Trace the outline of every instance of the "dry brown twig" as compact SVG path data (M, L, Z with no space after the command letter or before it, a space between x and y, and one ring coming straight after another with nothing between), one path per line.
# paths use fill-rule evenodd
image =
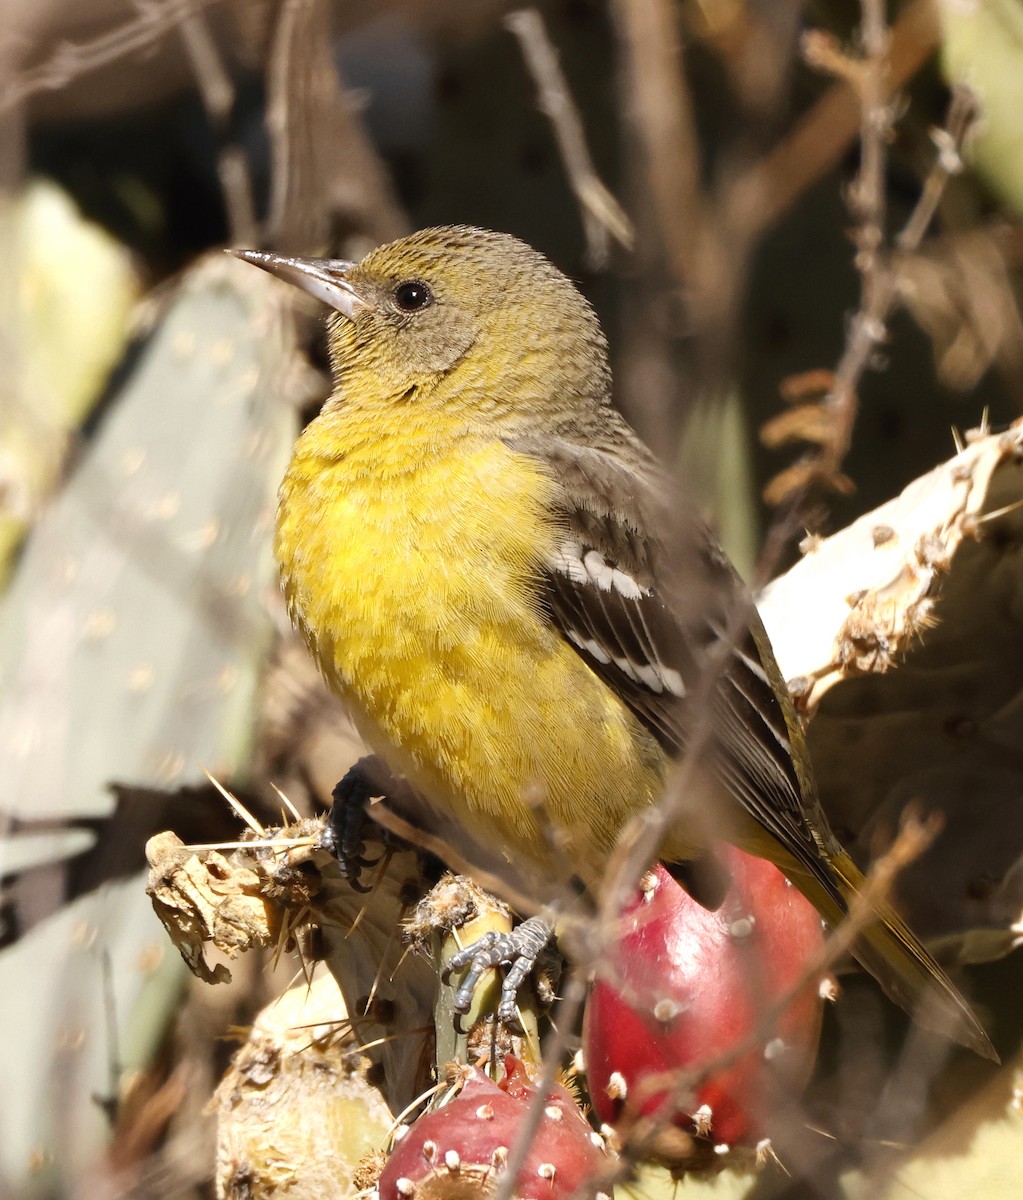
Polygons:
M182 15L179 28L211 127L219 142L217 158L218 171L227 217L229 242L236 245L253 244L257 227L251 179L246 158L241 148L228 140L229 121L235 101L235 87L222 61L220 52L210 32L205 13L196 8Z
M612 239L628 250L632 248L634 235L630 220L615 197L597 175L586 142L583 124L541 15L536 8L516 10L505 18L505 25L518 39L524 60L537 88L540 107L550 120L571 187L580 205L590 263L597 268L607 264Z
M701 189L700 156L692 105L682 65L682 52L674 8L665 0L616 0L613 11L623 49L627 93L632 99L632 119L644 152L647 182L672 275L682 284L694 284L703 277L699 262L706 252L707 210Z
M588 993L585 972L581 966L572 964L560 997L558 1007L558 1024L543 1044L543 1067L534 1081L536 1093L530 1100L527 1113L519 1128L491 1200L513 1200L519 1172L544 1119L547 1096L556 1082L568 1049L569 1033L575 1029Z
M521 915L537 913L541 907L536 900L507 879L500 877L461 852L451 841L407 820L386 804L386 798L380 797L370 801L372 820L383 829L413 846L435 856L453 872L468 877L481 888L499 898Z
M50 58L38 66L14 75L0 91L0 114L12 110L35 94L62 89L75 80L123 58L149 48L182 24L188 17L219 4L223 0L136 0L134 5L137 15L130 20L86 42L78 43L63 41L59 43Z
M861 114L860 142L861 150L860 170L849 196L850 207L857 219L855 241L857 248L856 265L861 275L862 308L870 307L871 292L876 285L880 253L884 244L886 151L893 116L885 103L885 57L889 37L885 14L885 0L862 0L863 20L861 34L864 54L860 74Z
M945 126L933 134L938 151L917 203L891 249L886 249L883 229L884 146L889 120L884 101L884 31L879 27L872 0L865 0L865 13L870 13L870 50L863 62L863 154L860 173L850 195L850 204L858 218L856 234L856 264L861 276L860 304L850 323L845 348L821 402L804 404L766 422L761 431L762 442L773 447L798 438L812 442L816 448L798 462L775 476L765 490L765 499L772 504L792 504L812 486L822 486L832 491L847 492L853 487L840 469L849 450L859 407L858 390L863 377L887 335L887 322L898 301L899 261L918 250L950 178L963 169L960 152L980 113L975 97L967 88L954 89ZM789 391L801 397L799 379L789 382ZM818 382L819 372L809 373Z
M336 233L354 230L373 244L398 238L410 228L386 169L367 134L356 105L339 76L332 49L331 6L329 0L286 0L278 10L266 72L268 98L266 120L271 142L272 164L271 191L265 235L274 248L288 253L333 252Z
M791 410L764 426L764 443L774 445L796 435L821 447L815 459L807 460L774 478L766 491L769 502L776 503L789 498L792 491L816 482L842 494L852 491L852 483L839 470L849 446L857 409L856 385L874 349L885 337L884 319L889 306L889 281L880 261L884 245L886 145L890 135L891 111L886 105L885 72L889 35L885 17L885 0L862 0L861 57L848 56L830 38L818 35L806 39L811 63L856 87L860 105L860 170L848 192L848 204L856 222L854 237L856 248L855 264L861 279L859 308L851 323L846 352L821 402Z
M861 75L856 61L841 51L830 37L812 31L803 38L803 57L810 64L836 77L836 82L767 157L753 165L736 180L733 189L736 207L741 206L751 237L770 227L815 183L837 165L846 149L853 143L862 124L860 93L855 82ZM941 34L938 12L933 0L910 0L887 32L880 80L885 103L914 76L939 45Z

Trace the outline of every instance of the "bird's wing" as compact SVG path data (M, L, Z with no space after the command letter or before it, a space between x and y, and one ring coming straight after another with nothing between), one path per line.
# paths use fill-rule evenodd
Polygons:
M795 715L755 609L727 559L705 528L672 512L671 487L652 459L634 441L604 451L561 439L532 444L521 440L516 447L543 459L562 486L559 543L547 566L545 585L550 617L592 670L615 690L673 758L684 753L699 715L711 712L710 751L717 775L729 793L766 832L834 895L835 885L822 858L837 849L820 810Z
M708 533L672 510L671 491L652 460L621 426L616 437L594 447L554 438L518 447L547 463L553 479L562 483L559 538L546 569L546 600L552 620L595 672L616 691L671 755L684 754L701 722L710 721L708 761L741 816L724 813L725 837L780 866L832 925L841 919L864 880L830 831L810 775L807 753L788 694L759 619L736 574ZM998 1059L975 1013L891 907L882 903L851 949L890 997L929 1026L953 1036L985 1057Z

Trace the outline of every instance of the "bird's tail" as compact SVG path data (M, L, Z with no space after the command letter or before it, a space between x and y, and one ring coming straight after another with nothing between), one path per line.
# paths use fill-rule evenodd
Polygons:
M971 1007L929 952L888 903L874 905L874 917L853 944L852 953L857 960L877 981L887 996L904 1009L922 1026L951 1038L983 1057L998 1062L998 1057L988 1036ZM836 886L841 898L820 894L825 890L818 879L793 878L832 926L838 926L864 887L864 878L847 853L833 855L830 861Z

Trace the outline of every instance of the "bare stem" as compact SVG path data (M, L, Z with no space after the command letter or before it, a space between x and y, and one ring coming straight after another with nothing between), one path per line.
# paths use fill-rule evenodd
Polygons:
M628 93L632 98L632 117L643 148L649 189L672 275L678 281L689 286L702 276L697 263L706 217L700 186L700 157L690 97L686 86L674 6L667 0L616 0L614 8L623 48Z
M837 165L843 154L854 141L862 124L861 95L840 61L829 63L818 53L813 54L813 64L833 72L837 80L770 154L738 176L732 187L734 206L742 205L751 237L774 224L809 188ZM909 81L930 57L940 41L941 29L934 0L911 0L903 7L889 33L881 79L886 100ZM807 58L807 42L804 38L804 53Z
M183 16L180 23L180 31L211 126L221 144L218 150L218 172L227 215L228 235L231 244L251 244L255 238L257 227L248 165L241 149L228 140L229 121L235 100L235 87L224 65L203 13L191 11Z
M607 264L611 238L627 249L632 249L634 235L631 223L618 201L597 175L586 142L583 124L540 13L534 7L513 12L505 18L505 25L518 39L526 65L536 85L541 108L550 120L570 184L580 205L590 261L595 267Z
M945 127L931 131L938 152L919 199L905 226L895 240L899 250L911 253L918 249L934 216L950 179L963 170L961 150L980 116L980 108L976 95L964 85L957 85L953 91Z
M0 91L0 113L8 111L37 93L60 90L75 80L120 59L148 48L160 40L190 15L218 4L223 0L148 0L136 4L137 16L86 43L61 42L47 61L32 69L15 75Z
M860 304L851 324L845 352L824 405L830 416L830 434L822 455L822 466L827 475L837 475L851 444L852 433L858 413L858 383L875 350L886 336L885 321L891 309L893 285L883 257L885 241L885 205L886 147L890 124L884 77L888 37L884 0L862 0L861 36L864 53L859 72L861 111L860 134L861 151L860 170L850 192L850 206L857 220L855 265L861 276Z
M511 1200L516 1193L517 1177L544 1119L548 1096L555 1083L567 1051L569 1031L574 1029L588 992L585 976L577 966L570 970L558 1008L558 1025L546 1041L543 1048L543 1068L534 1081L537 1093L531 1098L526 1115L510 1148L507 1161L493 1194L492 1200Z
M945 126L933 134L938 153L908 221L889 248L884 235L884 165L888 118L883 103L888 88L884 78L885 34L877 0L864 0L864 44L868 53L861 66L863 152L860 169L849 201L856 217L857 268L861 276L860 303L850 322L845 346L820 407L826 418L826 431L817 448L789 472L799 483L781 489L781 496L792 508L800 504L805 487L816 482L839 489L842 480L841 467L850 447L859 408L858 393L863 377L887 335L886 324L898 300L898 258L918 249L932 221L949 179L961 169L960 151L977 118L979 110L974 96L964 88L954 91Z

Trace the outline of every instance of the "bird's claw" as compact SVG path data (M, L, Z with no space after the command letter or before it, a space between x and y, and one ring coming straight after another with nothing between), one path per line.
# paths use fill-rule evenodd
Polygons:
M535 968L538 959L553 935L554 925L545 917L533 916L509 932L489 932L454 955L447 964L448 973L468 967L468 971L455 993L453 1003L456 1012L463 1014L469 1010L476 988L487 969L503 966L509 967L503 979L497 1017L503 1025L513 1028L518 1027L517 995L518 989Z
M363 874L379 864L383 855L369 859L365 854L365 836L368 820L365 809L371 797L380 795L379 776L382 769L379 761L371 756L358 761L334 788L333 803L320 839L320 847L334 856L338 861L340 873L355 891L366 893L371 890L371 885L363 883ZM374 837L386 843L386 834L373 823Z

